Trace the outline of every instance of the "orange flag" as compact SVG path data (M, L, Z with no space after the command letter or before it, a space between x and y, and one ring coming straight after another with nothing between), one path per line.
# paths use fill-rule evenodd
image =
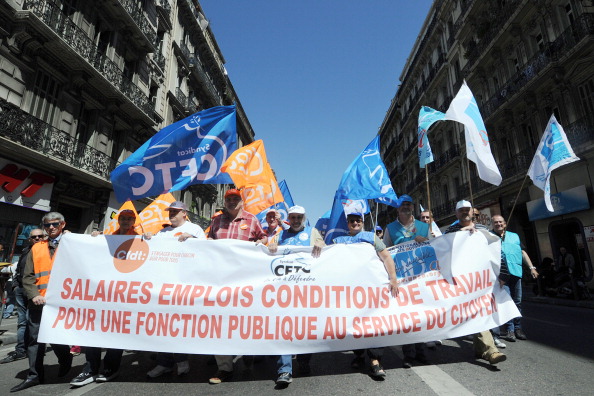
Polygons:
M118 212L112 212L111 217L110 215L111 221L107 225L103 232L103 234L107 235L111 235L115 233L115 231L119 228L118 221L118 215L124 210L132 210L136 216L136 221L134 225L134 229L141 234L141 228L140 219L139 215L131 201L126 201L120 208Z
M253 214L257 214L276 203L283 202L283 197L271 168L267 161L263 140L258 140L233 152L221 167L221 171L228 173L236 186L242 190L242 196L244 203L244 209Z
M176 200L170 192L159 196L148 206L140 212L139 216L142 223L143 231L144 233L149 232L155 234L163 228L163 224L169 224L169 218L168 214L165 210L170 204Z

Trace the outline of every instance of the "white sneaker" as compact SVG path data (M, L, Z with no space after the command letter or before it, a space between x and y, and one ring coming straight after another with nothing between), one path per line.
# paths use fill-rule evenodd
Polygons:
M187 359L186 361L178 362L177 365L177 374L178 376L186 374L190 371L189 361Z
M155 378L159 377L164 374L172 372L172 368L166 367L161 365L157 365L157 366L148 372L147 371L147 376L151 378Z
M496 347L500 349L504 349L506 348L506 344L502 342L499 338L495 337L494 338L494 343Z

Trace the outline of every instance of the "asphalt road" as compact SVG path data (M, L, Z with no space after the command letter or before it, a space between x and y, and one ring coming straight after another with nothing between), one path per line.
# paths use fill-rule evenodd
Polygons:
M594 373L594 309L530 303L524 303L524 328L530 340L510 343L504 351L509 359L495 367L473 357L472 342L464 339L444 340L444 345L428 353L433 365L403 369L401 347L392 347L387 351L383 362L388 374L386 381L375 381L364 372L353 371L350 367L352 352L316 354L311 360L311 376L300 377L296 371L293 383L287 389L278 389L274 383L276 369L273 358L266 358L255 364L253 372L246 372L241 359L237 360L233 381L217 385L208 385L207 380L216 370L216 366L210 364L207 356L194 356L190 358L191 370L187 376L167 375L157 380L146 380L146 374L155 364L149 352L125 353L119 377L111 383L92 384L79 388L71 388L67 382L82 370L84 356L76 356L72 370L65 380L56 379L58 367L55 355L49 350L46 357L46 383L17 393L21 395L131 395L156 396L185 394L226 395L256 395L275 394L298 395L347 395L354 394L379 395L404 393L411 395L538 395L594 395L592 377ZM10 388L23 380L27 372L27 359L0 366L0 395L8 394ZM0 358L15 346L7 345L0 348Z

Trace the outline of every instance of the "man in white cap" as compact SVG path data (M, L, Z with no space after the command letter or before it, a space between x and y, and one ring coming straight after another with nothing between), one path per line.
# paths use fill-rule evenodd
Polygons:
M185 241L190 238L195 238L201 240L207 240L203 230L199 225L191 223L187 218L188 207L181 201L176 201L164 210L169 212L169 218L171 225L160 230L154 237L172 237L176 238L181 242ZM174 364L177 364L177 375L184 375L188 373L190 369L187 354L161 353L157 353L157 366L147 373L148 378L156 378L164 374L172 372ZM151 232L143 234L146 239L150 239L153 235Z
M486 330L474 335L473 343L476 357L487 360L493 365L506 360L506 355L500 352L495 345L495 342L490 331ZM486 227L479 223L474 223L473 218L472 205L469 201L461 200L456 205L456 215L458 222L450 226L445 232L445 234L453 232L464 231L468 231L473 234L479 230L484 230L489 231ZM509 275L506 263L502 256L499 280L503 284Z
M290 225L289 229L283 230L272 239L268 244L268 248L271 253L277 253L279 245L308 246L312 246L312 256L315 258L319 257L322 249L325 245L323 238L316 228L305 225L306 221L306 214L304 208L296 205L288 209L288 218ZM277 372L278 376L276 382L278 385L285 386L292 382L292 355L280 355L277 362L278 367ZM312 354L302 354L296 356L299 363L300 371L304 374L308 374L310 370L309 362L311 358Z
M398 293L398 284L394 261L382 240L372 232L363 231L364 223L363 214L359 212L347 213L347 222L349 231L348 235L338 237L333 239L333 244L350 244L362 242L373 245L379 258L383 263L389 278L389 287L392 297L397 297ZM386 373L381 364L382 356L383 358L384 347L378 348L370 348L366 350L370 361L371 376L379 380L383 380L386 375ZM364 359L363 355L365 350L354 350L355 357L350 366L356 369L361 369L364 364Z

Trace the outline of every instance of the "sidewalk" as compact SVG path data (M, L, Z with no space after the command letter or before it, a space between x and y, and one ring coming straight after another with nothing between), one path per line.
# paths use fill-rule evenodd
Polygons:
M549 297L535 296L532 290L532 284L526 284L523 289L523 301L544 304L566 306L584 308L594 309L594 300L584 300L576 301L572 299L565 298ZM16 321L17 323L16 315L8 319L3 319L0 325L0 332L4 330L7 331L0 335L0 341L3 346L16 343Z

